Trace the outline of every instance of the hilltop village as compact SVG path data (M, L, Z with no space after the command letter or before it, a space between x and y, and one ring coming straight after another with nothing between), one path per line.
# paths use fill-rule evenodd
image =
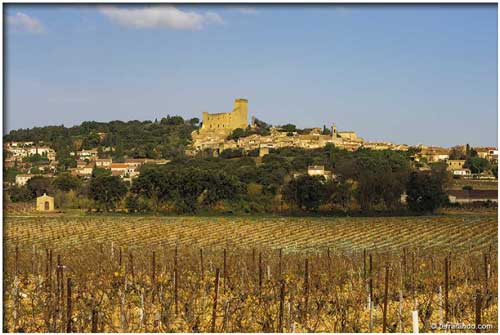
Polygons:
M412 146L387 142L374 142L366 141L353 130L338 130L335 124L328 128L297 129L294 125L271 126L253 117L248 125L248 100L239 98L235 100L233 110L226 113L213 113L203 112L201 125L191 133L192 142L186 146L185 154L192 157L204 152L216 156L220 155L225 151L235 151L245 154L262 157L277 149L291 147L306 149L318 149L330 144L338 148L353 152L360 149L406 151L411 150L413 159L420 163L420 168L426 170L428 163L446 162L451 173L462 178L493 179L491 174L478 173L467 167L464 157L467 150L465 144L449 148L420 145ZM64 170L75 176L83 178L90 178L95 167L109 170L111 174L130 182L140 174L140 167L146 163L162 165L169 163L171 159L159 158L127 157L114 162L110 154L117 148L102 146L76 150L69 153L75 161L74 166ZM9 168L17 167L20 171L15 177L15 184L21 186L34 176L40 175L51 177L59 172L56 151L42 141L12 141L4 143L4 167ZM493 164L498 164L498 151L496 147L473 147L476 156L486 160ZM97 132L98 144L107 138L107 133ZM35 157L39 157L43 163L34 165Z
M292 125L277 127L262 125L259 121L252 117L252 123L248 126L248 101L244 99L236 99L232 112L211 114L204 112L202 126L191 134L193 142L191 149L187 150L187 154L194 155L198 152L207 150L217 155L227 150L240 150L244 152L258 151L258 156L263 157L272 150L281 148L292 147L307 149L315 149L322 148L329 144L333 145L337 148L349 151L355 151L359 149L407 151L411 149L416 153L412 156L416 162L426 163L447 162L449 170L456 176L471 177L473 173L465 165L465 159L455 159L464 156L467 150L465 145L448 148L420 145L411 147L405 144L396 144L389 142L371 142L359 137L355 131L339 131L334 123L330 128L317 128L298 130ZM494 164L498 162L498 151L496 147L478 147L474 149L478 157L485 159ZM475 176L488 179L489 175ZM240 133L240 136L230 136L236 132ZM265 132L259 131L263 127Z
M7 201L24 203L38 199L37 209L75 208L101 211L125 208L129 211L158 211L195 212L201 208L208 210L221 209L248 212L279 212L294 205L301 209L334 208L341 210L396 210L405 204L407 192L427 190L434 199L426 210L432 210L446 203L496 203L498 152L496 147L473 147L463 145L447 148L366 141L353 130L339 130L335 124L321 128L299 129L293 124L273 126L254 117L248 122L248 100L239 98L235 100L233 110L226 113L203 113L201 122L196 118L186 120L178 116L169 116L153 121L136 121L86 122L74 127L53 126L14 130L4 136L4 190ZM420 211L417 197L409 207ZM427 189L433 182L438 184Z

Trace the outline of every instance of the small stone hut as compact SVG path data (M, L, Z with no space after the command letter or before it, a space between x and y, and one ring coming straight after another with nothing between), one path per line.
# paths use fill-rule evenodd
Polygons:
M42 212L47 212L54 211L54 198L44 193L44 194L36 199L36 210Z

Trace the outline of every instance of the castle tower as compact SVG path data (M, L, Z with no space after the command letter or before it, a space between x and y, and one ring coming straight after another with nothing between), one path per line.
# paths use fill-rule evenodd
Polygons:
M248 100L239 98L235 100L232 112L226 113L217 113L211 114L207 112L203 112L202 117L202 123L201 132L212 131L224 133L228 133L237 128L247 129L248 123Z
M332 138L336 138L338 136L337 131L336 125L334 122L331 127L331 134Z
M238 128L246 129L248 125L248 100L246 99L240 98L235 100L233 112L232 111L233 116L231 122L232 120L231 128L235 129Z

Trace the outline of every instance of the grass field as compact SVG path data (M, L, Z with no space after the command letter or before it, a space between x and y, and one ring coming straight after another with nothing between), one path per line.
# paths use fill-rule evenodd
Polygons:
M4 323L6 331L116 331L140 332L163 331L306 332L364 332L397 331L410 332L412 328L411 311L418 310L420 331L434 331L431 324L440 322L473 323L477 320L478 291L481 323L490 324L489 332L497 331L497 215L485 213L413 217L359 217L353 218L323 217L292 218L288 217L218 217L52 216L7 216L4 222L4 270L5 304ZM72 282L68 295L68 277ZM374 304L368 309L368 299Z

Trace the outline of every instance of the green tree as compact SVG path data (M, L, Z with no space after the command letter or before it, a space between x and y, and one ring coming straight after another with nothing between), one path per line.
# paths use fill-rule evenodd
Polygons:
M104 154L103 148L100 144L97 148L97 158L102 159L107 158L107 154L105 152Z
M99 176L91 179L89 187L89 197L96 202L96 209L99 211L103 209L107 211L111 210L116 208L117 203L124 197L127 192L127 188L125 184L120 177L116 176Z
M147 210L147 208L146 204L142 200L140 196L133 194L129 194L125 199L125 206L129 212L133 213L137 212L141 212Z
M49 194L47 195L53 194L54 190L54 187L53 187L51 178L44 177L40 176L35 176L28 180L27 184L26 185L27 188L31 194L31 198L35 198L40 196L44 194L44 193Z
M192 118L189 120L189 124L194 127L198 126L199 122L200 122L199 118L198 118L194 117L196 118Z
M236 148L234 149L228 149L224 150L220 153L219 157L227 159L234 158L242 157L243 156L243 152L241 148Z
M408 208L415 212L432 212L447 202L447 194L444 192L442 176L428 173L415 171L411 173L406 188Z
M458 147L452 147L449 154L449 159L452 160L465 160L466 158L466 154Z
M247 136L247 133L245 129L239 128L237 128L232 131L232 133L226 138L229 140L233 140L237 141L239 138Z
M132 192L145 197L153 202L153 207L157 212L160 204L165 201L171 200L174 189L176 185L172 183L176 181L166 177L166 173L156 166L145 165L141 168L139 177L134 180L131 189Z
M168 114L167 117L161 119L160 123L166 125L180 125L184 124L184 119L180 116L173 116L171 118Z
M331 135L331 130L326 127L326 125L323 126L322 135Z
M207 187L207 192L204 201L205 203L210 205L222 200L231 200L233 201L238 199L242 193L246 192L245 188L242 183L240 183L236 177L228 175L225 173L220 171L215 173L206 173L207 181L206 183Z
M290 133L297 131L297 129L295 125L291 124L286 124L280 127L280 131Z
M296 206L300 209L311 211L317 210L324 200L326 193L325 179L321 176L314 176L304 175L292 179L283 189L283 194L284 200L288 203Z
M16 175L21 173L18 168L14 167L7 167L9 168L4 168L4 181L12 183L16 182L15 181Z
M92 171L92 178L97 178L103 176L111 176L112 174L111 170L109 169L98 167L94 167Z
M10 200L13 202L27 202L33 199L33 195L31 191L25 186L20 186L22 187L16 186L11 187L8 192Z
M56 189L66 192L73 190L77 191L80 188L81 184L81 180L77 177L71 175L67 173L63 173L54 178L53 183Z
M351 204L353 195L353 187L351 183L343 179L328 183L327 188L328 186L328 202L340 206L344 212L347 212Z
M198 209L198 199L207 187L207 180L206 176L202 170L198 168L188 168L177 172L168 174L172 184L175 185L173 197L177 210L183 213L195 213Z
M90 149L97 147L100 143L101 140L99 134L96 133L98 132L92 131L86 136L84 138L82 142L82 148L87 150Z
M476 157L471 157L466 160L464 167L468 168L470 169L472 173L481 173L489 169L490 167L490 163L487 159Z

